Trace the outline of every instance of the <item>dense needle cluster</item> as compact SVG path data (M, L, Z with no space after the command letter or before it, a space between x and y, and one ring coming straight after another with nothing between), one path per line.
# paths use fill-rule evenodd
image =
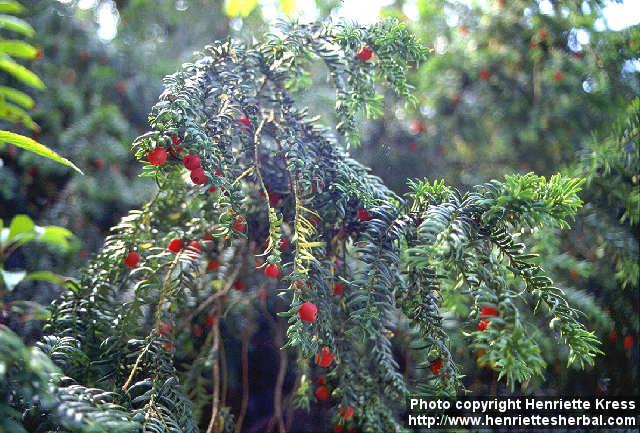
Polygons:
M565 226L582 203L577 197L580 181L566 177L510 176L462 194L439 182L415 181L407 198L398 197L346 153L346 145L357 145L359 115L379 103L375 85L383 83L412 102L405 74L406 64L424 59L426 52L398 20L389 20L370 27L318 24L286 25L253 46L224 41L205 48L196 62L165 79L165 90L150 115L152 130L136 139L133 152L145 164L143 174L157 180L158 192L152 201L123 219L77 283L54 305L42 348L66 375L57 384L57 395L101 393L81 416L73 418L74 406L59 400L53 416L41 422L49 428L60 424L71 430L105 423L109 432L139 429L161 432L227 431L242 423L245 412L234 414L224 404L222 347L234 320L245 346L252 327L251 317L267 303L270 315L284 317L288 325L279 331L283 349L295 353L296 386L286 396L302 408L317 401L331 406L326 426L341 431L399 431L404 396L416 388L437 396L459 390L459 372L442 326L440 298L443 291L464 292L471 311L464 319L470 345L485 345L485 355L511 383L528 380L542 369L531 327L517 319L517 309L535 306L570 351L570 362L589 363L597 352L597 342L577 319L578 315L520 242L520 236L544 225ZM336 84L338 142L296 103L291 84L302 78L310 61L322 61ZM409 367L400 367L394 349L400 334L412 342ZM276 410L276 423L290 422ZM322 381L314 388L311 378L322 374ZM508 352L513 364L499 362ZM98 422L91 411L102 414Z

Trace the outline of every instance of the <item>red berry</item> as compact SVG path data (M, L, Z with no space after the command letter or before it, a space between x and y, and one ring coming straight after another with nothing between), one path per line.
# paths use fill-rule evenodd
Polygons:
M205 326L209 327L209 328L213 326L217 320L217 316L213 315L210 314L205 317L205 321L204 322Z
M492 74L490 70L486 68L482 68L479 72L479 78L484 81L488 81L491 77Z
M484 308L483 306L480 312L480 317L488 317L497 316L499 311L495 308L486 306Z
M342 433L344 430L344 426L341 424L336 424L334 427L334 432L337 433Z
M563 72L559 70L558 70L554 72L554 79L559 82L560 80L561 82L564 78Z
M307 218L310 223L317 227L321 224L321 220L317 215L313 214Z
M93 164L94 166L97 170L101 170L104 169L105 165L106 165L104 159L98 158L97 158L93 160Z
M240 232L244 232L246 229L246 221L244 217L240 215L239 214L236 218L232 227L234 231Z
M490 325L490 321L487 319L482 319L478 322L477 327L478 331L485 331L489 326Z
M410 132L415 135L421 134L425 132L426 132L427 128L426 124L421 120L419 119L415 119L410 123L409 128Z
M323 385L325 384L325 380L323 375L319 375L316 381L316 384L319 385Z
M256 295L257 299L261 300L262 301L266 301L266 300L268 296L268 291L266 287L261 287L258 291Z
M215 261L209 261L207 264L207 270L214 271L218 270L220 266L220 262L217 260L213 260Z
M158 166L165 164L167 157L167 153L165 149L161 147L159 147L147 153L147 159L150 164Z
M371 220L372 218L371 214L365 209L358 209L357 214L357 219L362 222Z
M124 260L125 265L129 268L131 269L135 268L139 265L141 258L140 254L136 252L129 252L126 256Z
M242 115L238 117L237 121L243 125L248 128L251 127L251 123L249 119L246 115Z
M28 173L31 177L35 177L38 175L39 171L38 167L33 165L29 167L27 171Z
M200 243L197 241L190 241L188 245L191 249L195 250L198 254L200 253L202 248Z
M630 350L633 347L634 343L634 337L631 335L626 335L623 340L623 345L626 350Z
M119 95L123 95L125 94L127 89L127 85L125 81L119 80L118 80L115 85L115 89L116 91Z
M310 302L304 302L299 308L299 315L301 319L306 322L311 322L309 323L316 322L318 309L316 305Z
M276 192L269 192L269 202L272 207L274 207L280 204L283 200L282 196Z
M209 187L207 191L211 193L215 193L217 191L217 187L214 185L213 185Z
M342 407L338 410L340 418L341 418L346 421L350 420L353 416L354 414L354 410L352 406L347 406L346 408L342 408Z
M246 290L246 283L242 280L236 280L233 285L234 289L240 291L242 291Z
M181 147L179 147L169 146L168 149L167 149L171 157L178 158L179 158L179 154L183 152L185 150Z
M548 36L548 32L544 29L540 29L539 32L539 37L542 39L546 39Z
M183 166L189 170L194 170L200 168L201 168L201 160L199 156L197 155L185 155L183 158Z
M328 400L329 396L329 391L327 387L323 385L317 387L314 393L316 397L319 401L324 401Z
M180 138L178 136L174 135L172 137L171 135L171 140L174 146L178 146L182 142Z
M172 252L177 253L181 251L184 245L184 243L181 239L175 238L169 242L167 249Z
M438 376L443 363L442 359L438 358L433 364L431 364L430 368L432 372L435 376Z
M609 331L608 338L611 343L616 343L617 339L617 334L615 330Z
M203 329L201 325L195 324L193 327L193 335L197 337L201 337L203 334Z
M286 238L282 238L279 243L279 247L280 251L284 251L288 250L290 244L288 239Z
M345 288L344 284L343 284L339 282L335 282L333 286L333 294L337 296L342 296L344 292L344 288Z
M280 274L280 270L277 264L270 263L265 267L264 271L264 275L269 278L275 279L279 278Z
M202 185L206 183L207 179L207 177L203 169L199 167L191 171L190 176L191 179L194 184L198 185Z
M170 325L166 323L163 323L159 326L158 331L162 336L167 337L168 337L171 330L172 329Z
M467 35L469 31L467 26L463 24L459 28L459 33L463 35Z
M362 46L356 55L359 59L366 62L367 61L371 59L373 52L370 48L366 46Z
M333 363L334 359L334 355L327 346L323 346L320 353L316 354L315 361L318 366L325 368L329 367Z

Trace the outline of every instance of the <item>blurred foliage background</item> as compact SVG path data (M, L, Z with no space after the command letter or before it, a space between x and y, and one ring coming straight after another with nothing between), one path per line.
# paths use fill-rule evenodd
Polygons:
M522 384L524 390L560 394L637 394L639 289L638 244L639 238L638 145L640 117L640 25L613 30L606 25L606 3L599 0L424 0L380 2L380 11L360 11L362 3L321 0L65 0L22 0L27 12L22 15L37 32L30 41L40 52L28 66L41 77L47 89L27 92L37 101L31 115L39 128L24 132L76 163L87 175L79 176L64 167L8 145L0 147L0 217L6 224L17 214L27 214L38 224L64 226L76 236L60 253L54 247L32 242L6 258L3 269L42 269L76 277L80 264L100 247L108 230L128 210L139 206L153 194L154 184L138 176L140 169L129 151L132 140L148 128L146 116L161 91L162 77L172 72L210 41L231 37L243 39L269 31L276 19L371 19L372 12L404 20L431 51L429 59L410 75L417 104L409 107L390 93L385 94L378 117L361 121L362 144L351 153L398 193L405 193L407 178L443 179L461 189L513 172L549 175L559 172L584 177L587 181L582 197L586 204L570 232L540 231L536 250L544 254L545 266L578 306L588 312L584 320L604 342L604 355L587 371L564 370L563 357L551 340L543 354L548 366L545 381ZM38 337L37 315L12 315L10 305L19 298L47 304L58 292L54 277L47 282L25 280L1 300L0 319L33 340ZM464 385L480 394L505 391L490 366L479 363L477 353L458 340L455 354L469 372ZM249 359L266 359L253 373L250 411L261 414L270 395L261 396L265 372L278 355L255 344ZM330 86L307 94L302 87L302 101L328 125L333 124L335 95ZM450 298L446 306L452 311L463 307ZM314 78L324 79L328 72L318 66ZM231 386L233 404L239 405L238 391ZM2 75L3 86L16 83ZM228 357L240 349L231 345ZM627 8L640 8L628 0Z

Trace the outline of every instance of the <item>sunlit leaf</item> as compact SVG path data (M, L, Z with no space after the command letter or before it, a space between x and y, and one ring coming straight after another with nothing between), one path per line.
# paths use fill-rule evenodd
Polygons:
M4 53L14 57L29 59L36 57L38 51L35 47L30 44L23 41L15 40L0 40L0 53Z
M32 37L35 35L35 31L31 25L23 19L8 15L0 15L0 29L4 29L18 33L23 35L27 37Z
M24 11L24 7L18 2L13 0L1 0L0 3L0 13L7 13L14 14L21 13Z
M28 274L23 278L25 281L30 280L46 281L54 284L62 286L66 284L66 279L61 276L49 271L35 271Z
M72 168L81 174L84 174L77 166L67 159L62 157L46 146L28 137L8 131L0 130L0 142L5 142L10 143L16 146L57 162Z
M226 0L225 7L225 12L228 16L233 17L239 16L242 17L246 17L250 15L252 11L256 8L258 4L258 0Z
M19 237L23 237L27 235L34 235L35 225L33 221L29 216L20 214L16 216L12 219L10 223L9 230L8 241L11 242L15 240Z
M296 0L280 0L280 6L282 10L285 15L289 16L293 15L296 11Z
M3 281L5 286L6 286L8 291L12 291L24 278L27 274L26 271L8 271L0 268L0 276L2 276Z
M37 124L33 121L28 113L21 108L12 104L4 102L5 103L0 102L0 119L13 123L18 123L32 130L38 130L39 128Z
M39 232L37 239L38 240L60 248L66 250L70 248L70 243L74 236L72 232L64 227L54 226L46 226L44 227L39 227L35 230L38 232L42 231L41 234Z
M41 79L35 74L25 67L15 62L10 58L5 56L5 58L0 59L0 69L3 70L26 85L41 90L45 89L45 86Z
M26 109L32 109L35 104L33 99L27 94L21 91L5 86L0 86L0 98L11 101L20 106Z

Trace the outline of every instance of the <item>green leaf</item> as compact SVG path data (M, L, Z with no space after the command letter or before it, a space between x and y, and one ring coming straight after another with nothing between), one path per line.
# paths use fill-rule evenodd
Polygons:
M292 16L296 10L296 0L280 0L280 6L284 14L288 16Z
M5 120L12 123L19 123L32 130L38 130L39 128L37 124L35 123L27 112L21 108L9 103L0 100L0 119Z
M35 58L38 52L36 48L30 44L26 42L18 40L0 40L0 53L4 53L14 57L29 59Z
M0 29L4 29L18 33L30 38L35 35L35 31L31 25L23 19L19 18L9 15L0 15Z
M21 214L15 216L11 221L9 229L9 233L7 241L11 242L19 238L24 237L30 235L35 235L35 225L33 221L30 217L26 215Z
M36 302L30 301L22 301L18 300L11 303L11 308L10 310L12 314L22 316L28 320L48 320L51 316L51 315L47 308ZM27 277L25 280L29 278Z
M0 59L0 68L26 85L30 86L37 89L42 90L46 87L39 77L35 74L25 67L15 62L10 58L5 56L5 58Z
M67 229L63 227L55 226L47 226L43 227L37 227L35 232L38 232L37 240L43 242L47 243L51 245L56 246L64 250L68 250L74 237L73 233Z
M21 13L24 11L24 7L18 2L13 0L0 0L0 13L4 13L15 14Z
M0 130L0 142L7 142L16 146L57 162L64 165L72 168L81 174L84 174L77 166L67 159L62 157L46 146L37 142L30 138L8 131Z
M227 16L234 17L238 16L245 17L249 16L253 10L258 6L258 0L226 0L225 7L225 12Z
M2 278L6 287L7 287L8 291L12 291L24 278L27 274L26 271L7 271L3 269L0 269L0 275Z
M0 86L0 98L4 98L5 100L9 100L22 107L26 109L32 109L35 104L34 100L27 94L21 91L5 86Z
M57 285L64 286L66 283L66 279L59 275L49 271L35 271L26 275L23 279L24 281L31 280L46 281Z

